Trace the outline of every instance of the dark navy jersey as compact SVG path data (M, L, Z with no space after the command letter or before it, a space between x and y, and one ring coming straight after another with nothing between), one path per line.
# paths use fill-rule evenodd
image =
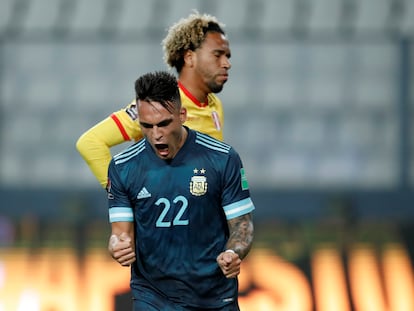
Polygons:
M134 290L134 284L145 284L160 292L170 299L181 304L199 307L218 307L237 299L237 279L225 278L215 259L224 250L229 235L227 220L252 212L254 208L249 192L248 185L240 157L232 147L207 135L188 129L188 138L173 160L166 161L158 157L146 139L141 140L113 158L109 166L108 197L110 222L135 222L136 248L137 259L132 268L131 286Z

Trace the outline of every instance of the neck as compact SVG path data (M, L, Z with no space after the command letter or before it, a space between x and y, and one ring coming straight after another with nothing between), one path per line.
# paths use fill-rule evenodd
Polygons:
M186 128L183 126L182 125L181 134L181 141L180 139L179 149L181 149L181 148L184 144L188 136L188 132Z
M178 84L181 90L198 106L203 107L208 105L208 96L207 98L208 93L203 92L198 89L193 87L190 85L185 85L185 82L184 82L180 80L179 79Z

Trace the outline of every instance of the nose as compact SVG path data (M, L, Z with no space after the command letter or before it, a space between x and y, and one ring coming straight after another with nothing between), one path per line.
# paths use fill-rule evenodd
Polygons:
M223 59L224 59L223 62L223 67L227 69L227 70L231 68L231 63L228 57L225 56Z
M159 140L161 139L163 135L162 136L162 131L158 126L154 126L152 129L152 135L155 140Z

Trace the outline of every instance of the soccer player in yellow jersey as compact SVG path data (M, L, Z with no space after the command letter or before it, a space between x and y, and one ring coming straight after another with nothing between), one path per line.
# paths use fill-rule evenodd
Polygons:
M223 112L221 100L214 94L220 92L228 78L228 72L231 67L230 59L231 53L228 40L223 29L223 25L213 16L195 12L170 27L166 36L163 41L164 59L166 63L177 71L180 94L183 107L187 109L187 120L184 124L193 129L208 134L219 140L223 140ZM82 134L76 143L76 147L102 186L106 189L107 181L107 171L111 157L110 148L114 146L130 140L140 140L143 136L139 126L135 99L125 108L114 113Z

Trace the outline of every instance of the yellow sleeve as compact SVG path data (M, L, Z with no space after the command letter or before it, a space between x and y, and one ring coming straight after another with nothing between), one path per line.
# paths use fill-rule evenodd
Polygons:
M80 136L76 143L76 148L83 158L103 188L106 188L107 182L107 170L112 157L110 150L110 148L130 140L137 140L143 137L139 125L127 111L134 103L134 102L127 107L114 113L85 132Z

